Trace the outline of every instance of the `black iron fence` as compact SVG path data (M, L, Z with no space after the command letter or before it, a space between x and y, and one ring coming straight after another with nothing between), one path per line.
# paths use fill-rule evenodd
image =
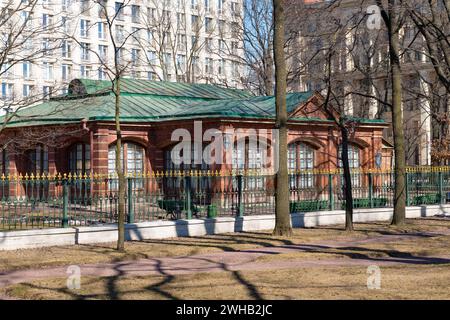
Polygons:
M128 176L125 199L126 222L133 223L160 220L225 217L274 214L275 206L275 176L253 172L225 175L209 172L166 172ZM86 176L59 175L51 176L30 176L13 176L0 178L0 229L7 230L33 229L51 227L85 226L114 223L118 220L119 196L117 177L96 175ZM345 203L343 176L341 172L314 171L293 173L289 176L290 196L290 208L292 213L344 209ZM407 202L409 206L440 204L450 201L450 168L408 168L406 189ZM380 208L393 206L394 180L393 172L352 172L353 196L354 208Z

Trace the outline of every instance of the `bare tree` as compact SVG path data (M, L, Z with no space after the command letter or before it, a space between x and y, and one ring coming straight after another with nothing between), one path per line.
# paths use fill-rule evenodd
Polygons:
M273 44L275 68L276 90L276 120L275 127L279 132L279 139L278 170L276 174L276 225L273 234L280 236L292 236L292 231L289 208L289 184L287 150L287 135L288 131L287 124L288 118L286 102L287 78L287 71L285 55L285 4L284 0L273 0L274 16L274 39Z
M125 207L126 185L127 185L126 174L122 165L122 154L123 150L122 145L121 116L121 82L123 77L129 73L136 59L130 52L126 50L128 43L143 29L139 28L126 32L122 22L124 15L125 8L130 7L130 0L112 7L106 0L96 0L92 3L97 6L110 39L112 50L108 56L91 48L83 48L94 54L98 60L99 73L101 73L111 81L110 92L114 95L116 140L115 159L115 171L118 181L118 232L117 251L125 251L125 226L126 214ZM66 35L81 46L83 45L74 35Z

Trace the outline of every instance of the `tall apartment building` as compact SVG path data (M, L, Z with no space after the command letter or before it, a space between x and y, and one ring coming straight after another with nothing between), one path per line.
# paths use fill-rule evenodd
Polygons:
M333 86L345 107L345 112L357 116L390 119L389 109L379 101L390 101L390 91L388 41L383 21L379 21L379 25L368 25L367 18L373 11L375 1L342 0L338 1L308 0L292 0L293 5L288 12L287 32L294 39L290 46L292 56L290 60L290 88L295 91L326 89L326 81L328 66L332 71ZM427 56L427 49L422 37L410 20L406 22L401 31L403 86L403 106L407 161L408 165L431 165L431 142L441 134L439 126L434 124L432 114L439 112L448 113L450 106L450 100L444 88L440 86L433 68ZM393 129L387 129L384 134L387 141L393 141ZM334 51L331 61L328 55L331 45Z
M0 78L1 85L0 100L7 101L18 100L32 96L48 96L62 93L72 78L83 78L105 80L114 68L115 57L124 69L124 76L139 79L209 83L214 83L240 88L240 66L233 57L238 57L243 49L241 32L243 19L242 0L54 0L0 0L1 17L0 22L0 52L6 52L9 44L14 40L10 35L17 35L21 39L0 63L2 67ZM116 56L113 42L118 46ZM108 21L114 21L110 29Z

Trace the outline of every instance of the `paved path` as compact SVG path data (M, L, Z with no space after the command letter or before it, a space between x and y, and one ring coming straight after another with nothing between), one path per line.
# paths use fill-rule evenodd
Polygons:
M438 233L429 233L373 236L362 239L352 239L337 241L323 241L310 244L278 246L230 252L222 252L188 256L146 259L113 263L108 263L81 265L81 276L114 277L154 275L169 276L188 274L233 271L283 269L313 267L360 266L376 265L385 266L405 264L450 264L450 256L428 257L403 254L381 250L380 257L375 258L359 253L352 253L352 250L358 250L357 246L370 243L389 242L395 242L413 239L419 237L430 237L446 235L450 235L450 230L442 230ZM67 266L49 268L11 271L0 273L0 287L42 279L57 278L67 278ZM254 261L261 257L292 252L311 252L322 253L330 249L342 249L343 258L321 259L294 259L286 260ZM0 299L9 298L1 295ZM377 250L368 250L372 252Z

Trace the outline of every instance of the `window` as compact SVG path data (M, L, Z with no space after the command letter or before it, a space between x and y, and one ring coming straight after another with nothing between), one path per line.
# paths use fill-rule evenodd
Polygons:
M232 157L232 166L233 170L250 170L258 172L258 170L264 168L267 152L267 145L259 143L252 146L252 145L247 138L244 143L240 142L241 143L236 142L233 144ZM264 188L265 182L265 177L253 177L249 176L244 182L244 190L260 190Z
M177 68L182 72L186 71L185 70L186 64L186 56L181 54L178 54L177 57Z
M115 37L117 41L122 42L124 39L124 26L120 25L116 25L115 28Z
M90 173L91 167L91 163L90 144L78 143L72 146L69 150L69 169L70 173L79 175L82 174L86 174Z
M50 55L51 55L50 41L51 40L47 38L43 38L42 41L42 48L43 54L47 56Z
M23 85L23 97L30 97L31 95L32 90L32 86L30 85Z
M156 53L155 51L148 51L147 54L147 58L150 64L153 65L157 62L157 58Z
M167 171L185 171L183 172L197 171L207 172L211 167L203 159L201 164L196 164L195 162L194 145L191 145L190 154L191 152L190 163L184 163L178 164L183 156L183 154L172 154L172 148L165 150L164 157L164 170ZM199 177L201 178L191 179L191 190L193 203L207 203L211 200L209 198L211 187L211 180L207 177ZM183 184L183 178L177 177L172 177L164 179L164 186L168 189L175 189L176 193ZM197 192L198 189L201 192Z
M205 73L208 74L212 74L214 72L213 67L214 67L213 63L213 59L211 58L206 58L205 63Z
M102 62L105 62L107 59L107 46L105 45L99 45L98 48L99 57Z
M28 61L22 63L23 76L25 79L29 79L31 75L31 63Z
M205 12L206 12L210 13L211 9L210 2L212 1L208 0L204 0L204 4Z
M181 13L177 13L177 28L181 30L184 30L186 27L186 18L185 14Z
M98 79L101 80L105 80L107 76L106 72L105 72L104 68L100 67L98 69Z
M14 89L13 84L7 83L2 83L2 99L12 99L13 97Z
M124 4L119 2L115 2L115 14L118 20L123 20L124 18L123 12Z
M170 69L172 66L172 54L170 53L164 53L164 64L166 68L166 69Z
M218 74L221 75L225 75L225 59L220 59L219 61Z
M212 52L213 48L213 39L211 38L206 38L205 40L206 44L205 42L206 49L208 52Z
M86 43L81 43L80 50L80 55L82 60L89 60L90 52L90 44Z
M223 13L224 5L224 0L217 0L217 7L219 14L222 14Z
M147 79L150 80L157 80L157 76L155 72L151 71L147 72Z
M307 172L314 169L314 149L308 145L304 143L299 142L288 145L288 168L291 172L290 181L290 187L294 189L301 188L311 188L314 186L313 181L313 177L312 172Z
M27 153L27 158L29 166L28 168L28 172L36 175L40 175L45 174L49 172L48 149L48 146L38 146L37 148L33 150L29 150Z
M85 38L89 36L89 21L84 19L81 19L80 22L80 36Z
M45 27L49 27L47 26L51 25L52 21L52 16L48 14L43 14L42 17L42 26Z
M353 145L349 145L348 147L348 151L349 165L350 169L359 169L361 165L360 158L360 148L357 148L359 147ZM352 173L352 186L355 187L360 187L361 185L361 178L359 173ZM342 153L342 146L339 146L339 152L338 156L339 162L339 168L343 168L342 159L341 157ZM344 182L343 177L342 179L342 185Z
M70 5L70 0L62 0L62 10L64 11L68 10L68 9Z
M91 67L90 66L82 65L80 67L80 74L81 78L89 78L90 76Z
M141 33L140 31L141 29L137 27L132 27L131 33L133 42L137 44L139 44L140 38L141 40L140 33Z
M131 52L131 61L133 66L135 66L139 64L140 54L140 50L138 49L132 49Z
M66 40L64 40L62 44L62 49L61 47L62 53L62 57L65 58L70 58L71 56L71 43Z
M122 152L121 159L124 172L131 173L144 173L144 148L137 144L128 142L122 144ZM109 173L114 174L116 171L116 144L109 146L108 161L108 169ZM125 159L123 158L125 154Z
M68 23L68 18L64 16L62 17L61 18L61 22L62 28L65 33L68 33L70 28L69 21Z
M71 75L71 66L67 64L62 64L61 69L62 76L62 80L64 80L65 81L70 79Z
M7 151L2 148L0 148L0 176L3 175L8 175L9 171L9 157Z
M191 27L193 31L198 31L200 27L200 20L198 16L196 15L192 15L191 18Z
M132 5L131 7L131 11L132 21L134 23L139 23L140 21L140 6L136 5Z
M81 0L81 13L87 15L89 15L90 4L89 2L91 1L87 0Z
M43 68L44 80L53 80L53 65L52 63L44 62L43 64Z
M102 22L100 22L97 24L98 32L98 38L102 40L105 40L106 36L105 31L107 27L106 28L106 23Z
M44 99L48 99L52 96L53 90L53 88L49 86L43 86L43 97Z
M226 32L225 27L226 27L226 23L225 20L219 20L218 25L218 30L221 35L222 35Z
M121 162L122 162L123 171L129 174L140 174L144 173L145 168L144 166L145 152L143 147L137 144L129 142L125 142L122 146ZM114 176L116 172L116 144L109 146L108 159L108 172ZM143 183L142 179L134 179L133 184L134 182L133 188L143 188ZM116 181L112 181L110 186L113 190L118 188Z
M206 17L208 18L205 18L205 26L206 32L212 32L213 30L213 20L214 19Z

